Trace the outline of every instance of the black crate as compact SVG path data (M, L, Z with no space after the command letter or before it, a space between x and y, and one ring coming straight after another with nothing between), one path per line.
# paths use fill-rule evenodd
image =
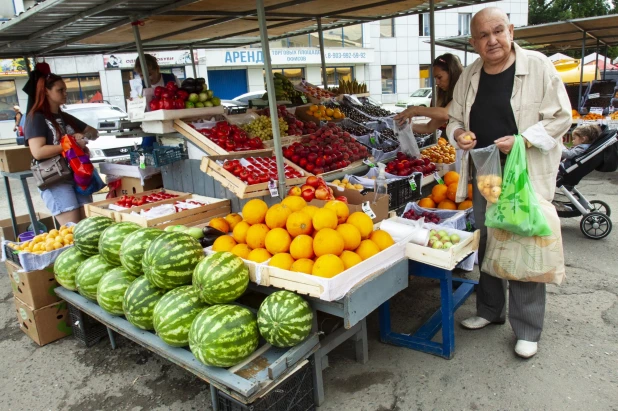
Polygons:
M312 362L309 362L301 368L283 382L274 388L264 396L260 398L251 404L244 404L233 398L223 392L219 391L217 396L218 408L221 411L310 411L316 409L314 398L314 388L313 367Z
M11 248L10 248L8 243L4 244L6 259L14 263L19 266L21 266L19 259L19 252Z
M84 313L74 306L68 303L68 305L70 320L70 324L73 330L73 335L82 343L88 347L90 347L94 345L102 339L108 336L107 327L90 316Z
M401 206L405 206L408 202L420 199L421 195L421 191L422 173L414 173L412 177L407 177L391 182L387 184L387 192L389 195L389 211L398 210ZM413 191L410 180L413 178L416 185L416 187Z
M178 146L164 146L152 147L130 151L131 165L140 165L140 157L144 155L144 162L146 166L160 167L182 160L186 158L182 145Z
M590 83L588 90L588 94L593 94L597 93L603 95L608 95L613 93L615 89L616 85L616 81L612 79L613 80L595 80Z

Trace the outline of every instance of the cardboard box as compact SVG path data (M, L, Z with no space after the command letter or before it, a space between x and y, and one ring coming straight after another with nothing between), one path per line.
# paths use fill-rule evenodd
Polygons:
M23 271L21 267L10 261L6 261L6 267L11 283L14 295L26 304L34 309L38 309L60 301L60 298L55 294L54 289L59 286L55 279L52 269L31 271L29 272Z
M29 147L19 146L9 146L0 148L0 171L9 172L18 172L30 170L31 162L33 158Z
M121 185L119 189L110 191L112 198L120 197L124 195L133 195L147 191L158 189L163 187L162 174L156 174L144 180L144 185L142 185L140 178L128 177L123 177L121 180Z
M373 203L374 197L374 193L370 192L364 195L361 195L360 191L351 189L343 189L340 191L333 187L335 197L342 196L346 196L348 200L348 207L350 211L350 214L357 211L369 213L368 208L375 214L375 218L372 218L374 224L389 218L389 195L384 195L380 197L376 204ZM315 205L321 208L327 201L313 199L309 204Z
M0 228L2 231L2 235L5 240L12 241L16 241L19 234L25 232L31 224L30 218L28 214L22 215L16 217L18 233L14 233L12 226L11 219L6 219L0 220ZM52 216L48 214L44 213L36 213L35 216L39 222L43 223L47 227L48 231L54 228L54 220Z
M29 306L18 298L15 298L15 304L17 316L20 325L20 329L30 337L33 341L42 346L72 334L72 329L70 325L68 306L65 301L60 301L36 310Z

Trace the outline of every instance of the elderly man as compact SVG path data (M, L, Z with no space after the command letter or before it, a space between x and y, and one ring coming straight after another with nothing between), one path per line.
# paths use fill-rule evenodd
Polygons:
M463 150L486 147L495 144L504 156L510 152L515 140L514 135L520 133L525 140L528 171L534 189L538 196L549 201L553 199L555 184L561 153L561 138L571 125L571 109L564 85L549 59L538 52L523 50L513 42L513 28L505 12L498 8L488 7L477 13L471 21L471 44L481 57L465 69L456 86L449 113L450 119L447 130L451 143ZM536 354L543 325L545 305L545 283L510 281L509 319L517 339L515 353L524 358L529 358ZM479 329L493 323L502 325L505 321L507 281L481 271L477 295L477 316L464 320L461 325L468 329ZM481 243L479 249L479 263L481 267L487 241L487 229L484 223L487 204L474 183L473 201L476 226L481 229ZM460 185L469 183L460 180ZM474 180L476 172L472 170Z

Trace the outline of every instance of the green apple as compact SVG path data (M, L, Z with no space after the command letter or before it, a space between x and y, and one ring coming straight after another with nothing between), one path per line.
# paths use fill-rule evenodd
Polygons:
M214 92L211 90L206 90L206 94L207 93L209 99L213 97L214 96Z
M208 100L209 101L204 102L204 106L207 107L212 107L214 106L212 102Z
M193 102L189 101L185 101L185 108L194 108L195 106L195 104Z
M443 249L448 249L452 247L454 245L450 242L446 242L444 243L443 244Z
M439 241L438 237L432 235L431 237L430 235L429 241L429 245L432 246L435 242Z
M444 245L441 241L437 241L433 243L432 248L435 249L442 249Z
M207 93L203 92L199 94L199 100L200 102L204 102L208 100L209 97Z
M438 230L438 234L437 232L439 238L441 238L449 235L448 234L446 231L442 230L440 230L439 232Z
M196 104L195 102L195 107L197 108L201 108L205 107L203 102L197 102Z
M199 95L195 93L191 93L188 98L188 101L195 103L199 101Z
M438 234L437 231L435 229L431 229L433 230L430 230L430 236L436 236L437 238Z
M213 106L219 106L221 105L221 101L220 98L216 97L212 97L211 101L212 101Z
M458 234L452 234L450 237L450 242L454 244L456 244L460 242L460 238Z

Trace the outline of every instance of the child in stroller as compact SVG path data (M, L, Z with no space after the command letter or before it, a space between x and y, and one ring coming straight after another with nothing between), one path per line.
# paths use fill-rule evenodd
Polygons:
M553 202L560 217L572 217L583 216L580 224L580 228L583 234L592 239L602 239L610 233L612 228L612 223L609 217L611 213L610 206L600 200L588 201L575 187L584 177L593 171L612 172L618 170L618 149L617 130L610 130L606 126L587 125L578 127L573 131L573 135L579 145L562 153L566 160L561 163L556 184L558 196L564 197L561 199L555 198Z

